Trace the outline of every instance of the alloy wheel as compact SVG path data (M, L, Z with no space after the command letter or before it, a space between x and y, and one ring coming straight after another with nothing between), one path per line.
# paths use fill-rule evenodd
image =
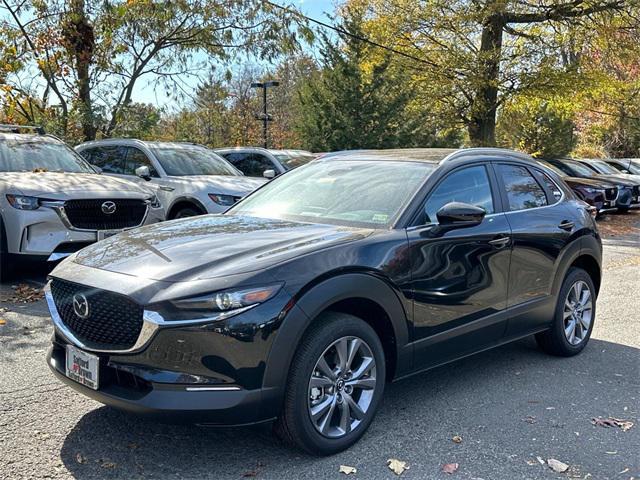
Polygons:
M565 301L563 315L564 329L565 337L570 344L575 346L580 344L587 337L592 320L593 311L591 290L585 281L579 280L570 288Z
M340 438L351 432L364 420L371 405L376 387L376 362L371 349L365 341L355 336L345 336L335 341L325 350L317 361L310 379L308 389L308 412L314 426L319 433L330 438Z

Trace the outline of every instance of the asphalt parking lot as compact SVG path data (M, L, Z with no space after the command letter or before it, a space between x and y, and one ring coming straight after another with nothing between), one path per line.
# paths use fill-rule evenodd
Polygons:
M477 355L388 386L383 405L371 429L354 448L330 458L311 458L280 445L266 428L220 429L167 425L136 418L98 404L57 383L46 367L44 357L52 330L44 301L20 304L9 301L18 282L40 287L47 271L40 268L25 269L18 280L0 287L0 364L0 479L37 478L231 478L299 479L344 478L339 465L355 466L357 473L346 478L398 478L386 465L391 457L408 463L409 468L399 478L522 479L572 478L591 479L631 479L640 477L640 262L640 211L627 215L612 215L601 223L605 244L604 279L591 343L581 355L568 359L552 358L538 351L532 338ZM591 419L614 418L635 423L627 429L594 425ZM545 462L554 458L570 466L564 473L555 473ZM457 462L458 470L450 475L442 472L442 465ZM454 435L462 438L460 443L453 442Z

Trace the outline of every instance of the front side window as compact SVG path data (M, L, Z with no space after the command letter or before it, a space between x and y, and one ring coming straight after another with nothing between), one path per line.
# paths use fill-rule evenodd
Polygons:
M547 200L545 192L532 175L525 167L515 165L503 164L497 166L499 176L501 176L507 195L510 211L522 210L539 207L547 205Z
M413 162L391 161L355 161L339 160L311 163L293 170L276 178L229 210L228 214L234 214L299 221L379 228L389 227L401 212L406 203L417 191L434 168L433 164Z
M142 166L148 166L151 176L151 177L158 178L159 176L157 171L153 166L151 162L147 157L146 154L137 148L131 147L127 147L126 151L127 151L126 157L125 174L130 175L135 175L136 169Z
M172 176L215 175L223 175L240 176L239 172L226 160L214 152L206 148L195 145L165 144L150 145L150 148L167 175Z
M46 171L78 173L96 173L83 158L65 144L57 142L47 141L37 138L24 137L26 138L7 138L0 140L0 172L23 172Z
M90 152L91 163L101 169L103 173L118 174L124 174L124 165L125 151L123 147L115 146L103 146L84 151L83 154L88 151Z
M426 204L425 210L427 223L437 222L436 214L445 204L452 202L458 202L465 203L483 208L489 214L494 212L494 206L492 194L486 167L481 165L456 170L450 174L440 183L435 188L428 198Z

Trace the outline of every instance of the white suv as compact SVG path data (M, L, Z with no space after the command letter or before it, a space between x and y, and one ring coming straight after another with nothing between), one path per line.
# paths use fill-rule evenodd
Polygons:
M151 191L132 182L101 175L63 142L55 137L47 135L34 127L27 127L40 133L20 133L25 127L0 125L0 279L18 270L18 259L42 259L57 260L71 254L85 246L123 230L163 220L165 215L162 205Z
M168 220L207 213L222 213L240 199L265 183L267 179L249 178L224 159L206 147L189 143L167 142L154 142L131 139L113 139L89 142L78 145L75 149L90 163L98 167L105 173L131 179L153 187L161 202L165 206Z

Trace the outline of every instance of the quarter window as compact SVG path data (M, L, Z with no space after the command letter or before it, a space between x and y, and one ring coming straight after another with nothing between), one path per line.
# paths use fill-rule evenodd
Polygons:
M562 196L562 192L556 184L546 173L536 170L538 173L538 177L546 187L549 195L547 200L549 204L554 204L559 201Z
M485 166L479 165L458 170L450 174L439 184L435 188L427 200L425 210L427 223L437 222L436 214L438 210L448 203L453 202L460 202L481 207L489 214L494 212L494 204L489 180Z
M502 178L506 190L510 211L522 210L544 206L548 204L545 192L528 170L524 167L515 165L499 164L498 169L499 174Z

